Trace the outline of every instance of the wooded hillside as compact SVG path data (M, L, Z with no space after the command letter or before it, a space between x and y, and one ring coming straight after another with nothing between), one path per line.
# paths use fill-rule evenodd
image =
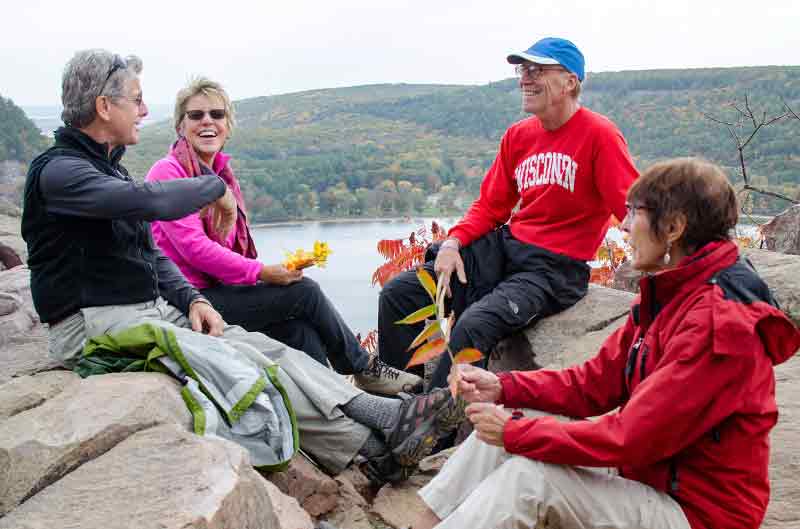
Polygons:
M509 124L523 118L516 80L510 79L481 86L416 85L377 85L321 90L243 100L236 103L238 125L226 149L234 156L234 167L243 183L253 217L258 220L331 216L422 213L459 210L475 196L482 176L493 159L500 137ZM736 150L726 128L705 118L704 112L730 121L737 118L730 105L748 95L754 108L772 115L780 112L784 101L800 112L800 66L618 72L589 74L581 103L610 117L622 130L640 169L656 160L674 156L701 155L726 166L735 180L737 163ZM794 196L800 183L800 121L785 120L762 130L747 150L748 169L757 183ZM125 156L132 173L143 176L151 164L165 153L175 134L169 124L144 128L141 142ZM778 209L786 204L760 197L754 206L761 211Z

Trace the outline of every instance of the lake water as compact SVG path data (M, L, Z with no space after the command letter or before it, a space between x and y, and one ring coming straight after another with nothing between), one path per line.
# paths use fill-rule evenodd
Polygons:
M424 224L429 230L432 219L419 218L407 220L384 220L349 222L317 222L273 225L253 229L252 233L261 261L270 264L284 261L286 251L293 251L299 248L311 250L315 240L327 242L332 251L325 268L310 267L304 273L318 282L354 331L364 334L377 327L377 303L380 286L371 286L371 276L375 269L385 261L377 251L377 242L382 239L395 239L407 237ZM444 226L452 226L456 218L436 219Z
M314 267L305 270L305 274L317 281L354 331L364 334L377 327L377 304L380 287L371 285L371 276L375 269L385 261L377 251L377 242L382 239L404 238L424 225L429 229L432 219L417 218L408 220L383 220L352 222L316 222L274 225L255 228L252 234L259 253L259 259L266 263L278 263L284 260L286 251L293 251L299 248L311 250L315 240L327 242L333 251L326 267L321 269ZM755 236L755 227L739 225L740 235ZM455 223L455 218L436 219L442 226L449 227ZM613 227L609 235L614 240L621 241L621 233Z

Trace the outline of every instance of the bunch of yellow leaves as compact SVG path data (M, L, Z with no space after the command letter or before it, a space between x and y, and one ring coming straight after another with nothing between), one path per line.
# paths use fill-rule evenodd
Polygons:
M422 308L394 323L407 325L425 322L425 326L421 333L413 340L407 350L416 349L406 367L422 364L442 354L447 351L453 365L476 362L484 357L479 350L472 348L465 348L454 355L449 348L450 331L454 323L454 314L445 315L445 286L443 281L435 282L431 276L424 268L420 267L417 271L417 278L431 298L433 303ZM460 371L455 369L450 386L451 394L456 398Z
M294 252L286 252L286 258L283 264L289 270L301 270L315 265L322 268L326 265L328 256L333 252L329 248L327 243L319 241L315 241L313 251L310 252L303 249L298 249Z

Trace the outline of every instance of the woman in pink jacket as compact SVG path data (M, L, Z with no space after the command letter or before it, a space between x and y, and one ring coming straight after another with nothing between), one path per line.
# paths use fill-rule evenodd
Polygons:
M156 162L147 175L148 182L195 177L202 174L217 174L226 184L237 201L238 212L233 229L227 234L220 233L215 217L222 212L203 211L178 220L153 222L152 229L155 240L164 253L172 259L186 277L213 305L229 324L239 325L249 331L261 332L308 354L324 364L330 363L341 374L354 374L356 383L364 390L384 394L413 391L421 388L421 378L385 365L377 356L369 356L316 282L304 276L301 270L289 270L280 264L265 264L257 259L257 252L248 228L245 206L239 184L230 165L230 157L222 149L234 125L233 108L228 96L219 83L201 78L192 81L177 94L173 121L178 137L166 157Z

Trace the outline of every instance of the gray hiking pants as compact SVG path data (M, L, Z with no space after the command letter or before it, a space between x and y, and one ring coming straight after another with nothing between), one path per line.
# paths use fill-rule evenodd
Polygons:
M305 353L291 348L260 333L248 332L237 326L226 326L222 338L196 333L192 335L192 346L201 346L205 340L223 340L242 353L250 356L251 349L237 344L246 344L256 349L279 366L279 380L286 390L297 418L301 449L309 453L330 472L338 473L350 463L370 434L369 428L344 415L340 407L362 393L342 376L323 366ZM113 333L144 323L150 323L165 327L190 328L190 323L184 314L161 298L157 300L129 305L109 306L85 308L49 329L49 354L71 370L81 353L87 338L107 333Z

